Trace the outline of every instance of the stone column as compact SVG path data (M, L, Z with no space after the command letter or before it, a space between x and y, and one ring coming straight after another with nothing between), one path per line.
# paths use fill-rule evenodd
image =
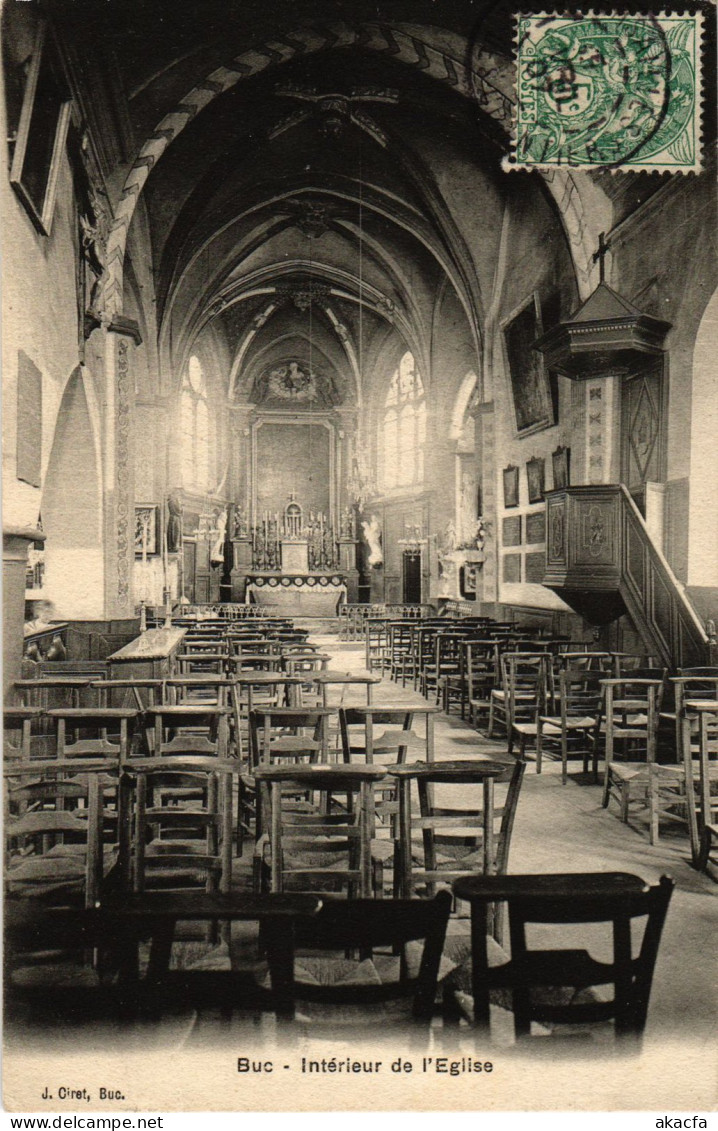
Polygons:
M11 690L15 680L20 679L24 638L23 634L25 599L25 584L28 559L28 550L32 542L45 540L45 534L37 529L19 526L8 526L3 529L3 615L4 619L3 644L3 702L12 702Z
M232 459L232 489L235 504L240 506L248 523L252 523L252 451L251 420L256 407L253 403L232 404L232 417L230 433L233 448Z
M605 484L618 482L620 475L620 376L600 376L585 380L573 382L571 392L571 485Z
M133 320L117 317L105 330L105 393L104 412L105 508L104 523L105 545L105 619L132 619L135 615L133 584L134 548L134 466L135 456L134 433L135 383L133 373L134 350L142 342L137 325Z
M485 556L481 574L481 579L477 587L477 602L497 603L498 597L498 567L501 532L498 521L497 490L497 482L499 473L496 463L495 440L495 409L494 402L480 404L477 414L477 427L481 428L482 484L482 505L483 513L489 525L489 532L486 539Z

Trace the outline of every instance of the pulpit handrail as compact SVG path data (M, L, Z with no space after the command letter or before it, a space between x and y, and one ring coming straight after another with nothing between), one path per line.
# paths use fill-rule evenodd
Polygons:
M709 638L703 625L685 594L683 585L674 573L662 552L656 544L641 513L626 486L622 482L618 486L623 497L624 503L643 529L650 552L658 565L664 572L673 589L698 632L703 643L708 644Z

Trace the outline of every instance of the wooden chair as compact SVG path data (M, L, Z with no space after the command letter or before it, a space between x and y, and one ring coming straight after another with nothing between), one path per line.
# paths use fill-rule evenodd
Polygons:
M421 693L427 698L433 693L437 704L445 700L448 704L450 697L445 691L445 687L453 689L462 677L463 652L462 647L464 640L471 635L471 629L439 633L435 639L434 663L425 665L421 676L420 687Z
M141 715L148 708L161 700L164 682L161 678L124 678L93 681L90 686L97 694L99 707L114 706L126 707L131 703Z
M465 658L466 690L470 723L477 728L480 715L489 715L490 709L491 692L501 684L500 643L490 639L466 640L463 646Z
M472 632L460 633L458 668L456 671L446 671L440 676L438 690L444 713L451 713L452 705L457 705L462 719L465 719L470 698L469 689L469 666L471 665L475 683L478 684L478 656L476 652L469 653L469 646L481 642ZM487 648L493 648L491 642L483 641ZM476 689L478 695L478 685Z
M298 676L303 680L299 686L299 701L305 705L309 705L313 702L319 702L320 696L314 684L314 675L326 671L331 657L328 653L297 651L281 655L281 662L283 670L289 674Z
M679 754L680 762L674 765L654 764L649 767L649 802L651 843L656 843L659 837L661 820L686 825L690 839L692 861L695 867L706 868L718 815L718 678L700 700L692 697L689 681L683 678L677 699L680 703L679 723L680 735Z
M241 758L247 758L252 765L256 760L256 753L252 747L252 733L249 720L253 710L287 706L300 706L298 700L302 677L289 675L278 671L261 670L241 671L233 675L230 682L234 744L235 754Z
M227 663L227 656L223 651L219 652L214 650L178 653L177 660L180 675L186 676L203 674L221 676L225 674Z
M433 695L437 703L441 702L444 680L459 675L461 668L461 645L466 636L470 634L469 630L453 630L438 632L434 639L432 659L424 659L419 675L419 691L427 699Z
M268 650L267 652L242 652L228 657L227 670L229 676L251 672L272 672L281 670L282 657Z
M432 664L434 659L435 639L439 632L448 626L445 621L424 621L417 626L415 632L415 664L413 689L418 690L421 682L423 670L426 665Z
M655 762L659 713L664 686L663 679L638 678L632 677L601 681L604 693L599 734L603 731L605 739L605 765L602 804L606 809L612 796L618 801L621 820L628 823L630 805L647 808L649 796L649 765ZM628 743L631 749L638 749L642 756L641 760L615 761L615 747L618 742Z
M164 679L162 686L162 705L197 705L226 707L229 700L230 682L223 674L201 674L175 676Z
M257 707L250 713L251 750L255 765L269 764L278 758L296 761L307 759L312 762L327 762L327 723L333 709L320 707Z
M550 662L546 654L504 652L501 656L501 687L492 690L490 697L488 736L492 738L497 721L505 726L511 751L516 733L516 725L525 721L535 726L537 714L544 706Z
M261 795L261 823L255 851L255 890L260 890L268 880L271 892L283 892L287 883L299 883L302 890L318 891L314 885L345 886L349 897L370 898L374 885L380 894L384 885L380 867L374 870L371 850L375 827L374 788L386 775L385 767L374 765L260 765L256 771L256 779ZM297 794L309 797L310 802L298 811L295 802Z
M390 669L391 660L388 629L389 620L385 617L369 618L364 623L365 650L365 667L370 673L376 668L383 672Z
M8 896L48 900L78 899L80 905L92 906L99 897L104 873L111 867L117 835L117 810L104 811L104 794L109 789L114 795L117 782L115 761L99 759L85 762L79 774L77 760L35 760L16 763L5 769L5 792L8 810L4 829L7 847L5 886Z
M343 705L346 690L353 686L365 688L365 704L371 706L373 702L372 692L375 685L381 683L381 677L366 673L343 672L329 669L315 675L313 681L320 690L321 694L321 705L325 707L331 706L328 701L329 689L333 685L341 688L340 702L335 706L339 707Z
M47 716L56 726L56 751L58 759L90 757L110 758L115 760L118 765L129 757L131 736L131 728L139 718L139 712L133 708L55 708L48 711ZM68 742L68 730L72 732L73 741Z
M3 708L4 756L5 763L14 759L28 760L31 754L32 734L32 726L43 718L44 712L41 707L7 706Z
M187 755L192 752L201 755L223 758L227 757L229 742L229 723L230 707L225 705L214 705L203 702L187 702L180 704L161 704L147 709L144 716L148 748L158 757L175 754Z
M118 957L119 975L112 1014L119 1010L122 1019L144 1013L158 1021L165 1006L175 1011L178 1004L198 1010L218 1008L227 1020L235 1010L256 1012L272 1009L279 1019L290 1021L294 1015L294 929L300 915L304 923L321 908L319 898L303 895L255 895L251 893L182 891L151 891L109 899L82 916L81 925L94 942L112 947ZM215 936L221 923L257 921L269 968L270 992L260 989L243 971L223 970L169 969L177 923L204 923L210 927L210 936ZM139 942L151 937L149 960L143 979L139 975Z
M678 675L669 679L667 683L659 718L673 733L673 748L674 760L681 764L683 757L683 746L684 704L686 699L705 700L718 699L718 668L699 668L697 669L680 669ZM692 741L695 741L698 731L698 716L694 714L691 729Z
M369 1006L397 998L411 998L411 1016L415 1021L429 1022L434 1014L440 964L451 907L451 895L442 890L432 900L362 899L326 901L316 916L298 920L294 931L297 951L345 952L358 950L364 959L380 948L400 955L398 978L378 985L357 981L335 985L310 985L297 980L294 992L300 1000L332 1004ZM413 978L408 975L406 948L412 942L424 942L419 970Z
M363 707L339 709L339 724L343 760L345 764L374 764L375 760L385 764L404 764L411 749L417 757L433 761L433 744L428 745L429 732L433 735L431 724L433 717L430 713L425 714L425 732L422 736L414 728L415 714L425 713L415 711L411 705L400 707L371 706L368 710ZM395 779L389 778L379 787L376 802L376 813L380 821L389 824L392 837L396 839L396 824L399 808Z
M235 761L216 757L208 758L192 752L147 759L134 759L125 766L121 781L123 824L121 839L121 867L126 889L139 894L149 888L178 891L187 888L229 891L231 883L233 820L233 776L239 768Z
M262 806L262 795L258 790L256 772L259 767L283 762L298 765L309 762L325 764L328 759L328 722L333 712L330 708L314 707L306 708L294 707L259 706L249 713L249 763L239 782L238 838L241 842L244 832L250 830L254 821L256 837L260 835L263 827ZM297 808L304 809L308 806L302 802ZM302 677L288 677L296 681Z
M583 772L587 773L589 753L593 758L594 774L597 774L598 740L598 730L600 723L602 691L601 682L603 671L582 667L576 669L566 668L560 672L558 686L558 715L538 715L536 741L536 772L541 773L543 753L547 747L559 750L562 764L562 784L566 784L569 753L581 753L583 760Z
M511 765L499 762L467 760L433 764L415 763L389 767L399 786L399 835L398 850L395 854L395 891L404 898L412 898L418 883L423 884L428 895L433 895L437 884L450 882L461 876L478 872L489 874L506 872L512 833L525 765L521 760ZM451 806L436 801L435 790L459 786L451 792L456 800ZM418 786L419 812L414 811L411 796L412 781ZM495 793L496 784L507 789L497 806ZM413 833L421 833L422 849L415 851ZM457 806L456 801L468 802L472 803ZM446 859L439 860L440 850Z
M356 756L371 765L376 755L385 763L391 754L390 761L403 762L409 749L417 751L429 764L434 760L434 717L440 709L433 705L403 704L382 704L371 704L340 709L339 716L344 761L349 764ZM415 728L423 717L423 736ZM360 734L351 734L350 728L361 728ZM377 733L376 727L390 727Z
M662 931L675 882L665 875L651 888L639 877L623 873L561 874L493 876L462 879L454 883L454 895L472 905L472 949L475 1025L489 1028L489 989L507 986L512 992L516 1038L528 1038L532 1021L554 1024L600 1024L612 1020L616 1039L639 1042L645 1027L653 975ZM553 924L562 927L579 924L603 923L612 930L612 960L599 962L586 949L534 949L527 946L526 927L530 924ZM486 908L497 899L508 903L512 959L506 964L489 967L486 952ZM608 1000L572 994L558 1002L553 995L559 987L578 991L612 984L613 996ZM640 947L635 957L632 935L633 920L646 917Z
M407 678L413 681L416 663L414 631L414 625L409 621L402 620L390 623L389 630L390 665L389 671L391 679L397 682L401 681L401 687L406 686Z

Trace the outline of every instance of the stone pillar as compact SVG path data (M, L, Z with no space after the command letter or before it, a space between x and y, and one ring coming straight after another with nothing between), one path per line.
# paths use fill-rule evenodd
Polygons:
M248 403L233 404L230 434L233 448L232 459L232 491L235 504L240 507L248 523L252 523L252 450L250 424L256 405Z
M577 448L583 441L584 455L584 472L582 482L586 484L601 484L618 482L620 473L620 455L618 451L619 425L616 392L621 378L607 376L590 379L580 384L585 396L584 437L576 436Z
M497 493L497 483L501 472L497 465L495 446L495 409L494 402L480 404L476 425L481 428L481 451L483 467L481 476L483 513L489 525L489 531L486 539L485 556L477 591L477 602L497 603L498 599L498 568L501 533L498 518Z
M105 330L105 395L104 410L105 508L104 523L105 545L105 619L129 619L134 617L133 569L134 563L134 459L134 431L135 383L133 373L134 349L142 342L136 323L129 319L117 318Z
M7 703L12 701L11 690L15 680L20 679L24 637L23 633L25 598L25 583L29 547L32 542L46 540L42 531L28 527L8 526L3 531L3 700Z

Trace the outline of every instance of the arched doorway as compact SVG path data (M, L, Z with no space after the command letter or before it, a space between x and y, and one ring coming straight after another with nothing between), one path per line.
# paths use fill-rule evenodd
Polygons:
M70 377L59 408L54 438L46 474L42 505L43 527L46 533L45 554L45 596L54 605L55 618L91 619L103 617L104 557L102 530L103 513L99 439L99 420L92 390L79 366Z

